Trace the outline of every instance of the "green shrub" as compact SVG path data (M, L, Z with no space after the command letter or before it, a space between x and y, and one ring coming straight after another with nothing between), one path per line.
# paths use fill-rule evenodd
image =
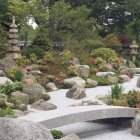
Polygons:
M10 116L14 115L14 111L10 108L0 108L0 117L3 117Z
M8 95L12 92L16 90L21 90L23 85L21 82L17 82L13 83L7 81L5 84L0 87L0 93Z
M45 53L43 49L37 46L30 46L32 47L28 47L23 50L23 56L24 54L27 58L31 58L30 57L31 54L35 54L38 59L42 59Z
M124 99L113 99L109 101L108 104L111 105L119 106L123 106L127 107L128 105L127 101Z
M117 55L115 51L111 49L107 48L99 48L94 50L93 50L91 54L92 57L95 58L100 57L106 60L110 57L117 57Z
M63 137L64 136L63 132L59 131L54 129L54 130L49 131L52 133L54 139L59 139Z
M111 84L108 79L104 77L99 77L94 75L90 77L92 79L96 81L97 81L99 86L111 85Z
M68 75L71 76L78 76L78 72L75 66L71 66L69 67L68 68Z
M6 71L7 78L8 76L11 80L16 81L21 81L23 77L23 73L20 68L14 67L11 68Z
M124 88L123 89L122 85L117 84L111 87L111 99L119 99L123 96Z
M129 91L127 95L126 94L126 99L128 103L129 107L131 107L136 108L138 104L139 106L140 102L140 91L132 90L134 91Z
M16 62L19 67L24 67L30 64L31 63L29 59L25 56L21 56L21 57L16 58Z
M0 87L0 91L1 93L9 95L10 93L14 91L14 84L12 84L12 83L7 81L5 84Z

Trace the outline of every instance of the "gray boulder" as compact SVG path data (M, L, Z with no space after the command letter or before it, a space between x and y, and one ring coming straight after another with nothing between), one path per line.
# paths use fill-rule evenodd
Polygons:
M58 89L54 83L48 83L46 87L54 91Z
M131 80L129 76L125 75L120 75L119 77L123 79L123 82L129 82Z
M23 90L22 91L27 94L29 95L29 103L34 103L32 102L38 101L38 100L43 98L42 95L42 94L47 92L45 91L44 87L39 84L37 84L33 83L35 84L27 84L23 86Z
M77 86L73 86L71 89L70 88L66 94L66 97L73 99L80 99L86 97L85 91L83 87L80 87L76 85Z
M140 89L140 75L137 80L137 87L139 87Z
M70 135L64 137L58 140L81 140L78 136L74 134L70 134Z
M98 86L98 82L89 78L87 80L88 85L89 84L90 84L94 87Z
M32 80L32 83L37 83L35 76L34 76L31 74L25 74L23 78L24 81L28 80Z
M2 85L6 83L7 82L13 83L9 78L5 77L0 77L0 85Z
M111 75L114 75L116 73L112 72L98 72L97 71L96 76L101 77L107 77Z
M132 121L132 134L138 136L140 136L140 115L136 115L135 119Z
M77 65L76 67L79 74L83 77L88 78L90 74L90 67L87 65Z
M53 138L49 130L45 127L40 124L26 121L16 119L8 118L0 118L0 126L3 126L1 127L0 128L0 140L53 140Z
M29 103L29 95L21 92L22 91L15 91L17 92L12 92L11 95L11 97L15 99L21 103L21 104L25 104L28 105Z
M35 102L30 106L33 108L40 110L48 111L49 110L53 110L57 108L57 106L53 104L49 103L48 102L41 99L41 100Z
M73 87L75 85L82 86L80 87L85 87L86 81L83 79L79 77L72 77L74 78L64 79L64 83L66 86Z

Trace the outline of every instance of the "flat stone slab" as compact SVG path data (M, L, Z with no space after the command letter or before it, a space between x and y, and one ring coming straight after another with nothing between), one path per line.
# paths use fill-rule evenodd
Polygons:
M28 115L17 118L18 119L26 120L29 121L36 122L40 123L50 129L62 126L79 122L82 122L95 120L111 118L133 118L135 115L135 109L133 108L116 106L98 105L94 105L96 106L82 106L70 107L66 107L62 109L53 110L51 111L47 111L29 114Z

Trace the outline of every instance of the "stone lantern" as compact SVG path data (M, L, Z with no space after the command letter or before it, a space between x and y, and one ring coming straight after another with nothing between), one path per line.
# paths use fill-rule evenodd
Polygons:
M8 55L13 58L16 58L20 56L20 50L18 36L18 27L15 22L15 17L13 17L12 20L12 24L10 25L9 36L9 42Z
M136 58L136 57L138 54L138 49L139 47L137 43L135 42L137 41L133 41L132 45L130 45L131 52L130 52L132 57L132 61L135 62Z

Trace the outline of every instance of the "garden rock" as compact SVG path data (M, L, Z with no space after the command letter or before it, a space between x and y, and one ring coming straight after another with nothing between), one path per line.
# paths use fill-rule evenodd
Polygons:
M129 76L125 75L120 75L119 77L123 79L123 82L129 82L131 80Z
M87 65L77 65L76 67L78 72L81 76L86 78L89 77L90 73L90 67Z
M38 76L42 74L43 73L39 70L32 70L30 73L35 76Z
M0 85L3 85L7 82L13 83L9 78L5 77L0 77Z
M43 93L42 95L44 100L47 101L51 98L47 93Z
M116 73L112 72L98 72L97 71L96 76L101 77L107 77L111 75L114 75Z
M140 136L140 115L136 115L136 116L132 123L132 134L138 136Z
M66 94L66 97L73 99L80 99L86 97L85 91L83 87L80 87L76 85L74 86L70 89L68 91Z
M75 85L82 86L80 87L85 87L85 85L86 81L83 79L79 77L75 77L68 79L64 79L64 84L69 87L71 87Z
M87 81L87 83L92 85L94 87L98 86L98 82L94 80L88 78Z
M140 75L137 80L137 87L139 87L140 89Z
M47 84L47 88L48 88L54 91L58 89L54 83L49 83Z
M120 66L119 69L119 71L122 71L126 69L130 69L128 67L124 66Z
M0 77L4 77L5 75L4 71L2 70L0 70Z
M50 132L47 128L38 123L35 123L21 120L17 119L9 118L0 118L0 126L3 126L1 127L0 128L0 140L53 140L52 134Z
M15 60L9 56L6 57L1 60L0 61L0 66L2 66L3 67L5 71L12 67L13 67L17 66Z
M49 103L48 102L41 99L41 100L35 102L30 106L33 108L40 110L48 111L49 110L53 110L57 108L57 106L53 104Z
M72 106L83 106L96 105L107 105L100 100L93 98L86 98L84 99L79 103L71 105Z
M119 72L122 74L124 74L130 77L131 78L132 78L134 73L132 69L129 68L125 69Z
M23 111L19 110L15 109L17 110L14 110L14 116L15 118L18 117L24 116L25 114Z
M23 78L23 82L24 81L28 83L28 82L33 83L37 83L35 76L34 76L31 74L25 74Z
M23 111L27 110L27 105L23 104L19 104L18 107L19 110Z
M111 84L117 84L118 82L118 78L116 77L109 76L108 79Z
M64 137L58 140L81 140L78 136L74 134L70 134L70 135Z
M23 92L29 95L29 103L32 103L39 100L40 99L42 99L42 94L47 92L45 91L44 87L39 84L27 84L23 86Z
M22 91L15 91L17 92L12 92L11 95L11 97L15 99L21 103L21 104L25 104L28 105L29 103L29 95L26 94L21 92Z

